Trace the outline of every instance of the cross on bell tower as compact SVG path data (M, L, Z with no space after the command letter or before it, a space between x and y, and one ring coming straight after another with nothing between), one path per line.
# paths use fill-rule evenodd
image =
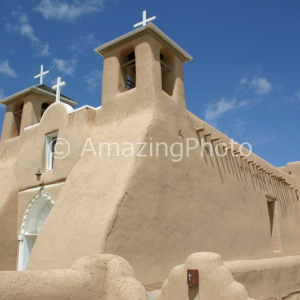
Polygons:
M66 84L65 80L64 82L61 82L61 77L58 77L57 80L57 84L53 86L52 85L52 89L56 89L56 102L60 102L60 95L61 87L66 85Z
M148 19L147 20L146 14L146 10L144 10L143 13L143 21L140 22L134 25L134 28L141 26L141 25L144 26L149 22L150 22L156 19L156 16L152 17Z
M33 77L36 78L40 77L40 84L43 84L43 77L44 75L49 73L49 70L44 72L43 69L43 65L41 65L40 72L41 73Z

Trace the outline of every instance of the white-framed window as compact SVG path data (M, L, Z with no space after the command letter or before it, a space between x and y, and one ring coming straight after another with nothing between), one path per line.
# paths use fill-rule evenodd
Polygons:
M46 170L52 170L54 166L55 149L58 132L53 132L55 133L48 134L46 137Z

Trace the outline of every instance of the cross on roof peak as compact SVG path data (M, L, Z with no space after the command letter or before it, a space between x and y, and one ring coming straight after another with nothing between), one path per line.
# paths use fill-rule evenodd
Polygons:
M152 22L151 21L156 19L156 16L152 17L148 19L147 20L146 14L146 10L144 10L143 13L143 21L140 22L134 25L134 28L141 26L145 26L148 22Z
M61 82L61 77L58 77L57 80L57 84L53 86L52 85L52 89L56 89L56 102L60 102L60 91L62 86L66 85L66 84L65 80L64 82Z
M40 84L43 84L43 76L48 73L49 73L49 70L44 72L43 69L43 65L41 65L40 72L41 73L33 77L36 78L40 77Z

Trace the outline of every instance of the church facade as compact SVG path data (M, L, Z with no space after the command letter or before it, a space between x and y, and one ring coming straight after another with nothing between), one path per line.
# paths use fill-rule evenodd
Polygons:
M7 106L0 143L0 267L0 276L8 271L49 271L69 268L76 260L100 254L118 255L130 263L137 279L147 291L160 289L173 267L184 263L188 256L197 252L216 252L226 261L277 259L298 256L300 251L300 213L299 208L300 162L289 163L286 167L276 168L197 117L187 110L184 91L183 64L193 58L153 24L149 23L94 50L104 57L102 96L102 106L97 108L86 106L75 109L76 101L62 94L58 102L54 90L42 84L29 88L0 101Z

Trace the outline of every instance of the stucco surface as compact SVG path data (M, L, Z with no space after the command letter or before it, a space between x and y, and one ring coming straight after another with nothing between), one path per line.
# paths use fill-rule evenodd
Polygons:
M287 297L300 291L300 256L291 256L289 257L273 258L257 260L233 261L224 262L224 265L232 272L234 279L244 285L251 297L261 300L268 299L277 299L279 300L289 298ZM294 295L291 299L298 296Z
M293 294L283 298L285 300L300 300L300 293L295 293L297 294Z
M18 245L17 236L17 221L18 185L16 167L17 158L19 154L20 146L20 140L16 139L12 139L5 144L1 143L0 146L0 198L0 228L2 229L0 233L0 270L16 270L16 265L17 249Z
M0 291L1 299L52 299L74 299L125 300L147 300L146 291L142 284L135 279L134 273L130 265L123 259L119 257L111 255L95 255L97 256L85 257L75 262L70 269L60 270L34 271L12 272L0 272Z
M186 109L183 73L183 61L169 49L154 35L147 32L107 50L104 54L102 101L101 109L86 108L72 112L64 103L51 104L35 127L27 128L39 121L40 106L45 99L30 95L7 106L0 148L0 215L0 225L6 229L0 232L0 267L6 270L17 268L17 235L24 210L42 184L55 203L37 238L26 270L66 269L82 257L106 253L118 255L125 258L132 266L138 279L149 291L160 287L172 268L182 263L193 252L217 252L226 260L261 259L299 254L300 242L299 194L295 191L299 185L299 162L288 165L284 170L276 168L254 154L242 159L240 152L236 158L230 154L237 150L247 150L236 144L223 159L214 154L210 157L198 148L186 153L190 138L203 143L213 144L216 138L228 144L231 139L195 116ZM46 135L56 133L69 144L69 154L62 159L55 158L53 170L42 171L41 182L36 182L35 175L38 169L46 167ZM135 65L136 87L130 90L126 88L127 75L122 65L131 51L135 51ZM20 100L25 102L19 137L17 132L13 109L20 105ZM166 144L168 152L166 156L163 148L152 154L151 142L156 151L156 142ZM170 69L167 73L162 73L161 62L163 56ZM133 145L134 154L128 154L128 143ZM270 216L270 201L274 203L274 215ZM181 146L184 152L181 160L177 157ZM136 155L146 143L142 156Z
M160 292L156 295L155 300L188 300L192 299L197 300L203 299L216 300L250 300L247 292L244 286L234 280L229 270L223 264L222 259L218 254L212 253L196 253L189 256L186 260L184 264L176 267L171 271L167 279L164 283ZM187 269L197 269L199 273L199 285L195 286L189 286L187 283Z

